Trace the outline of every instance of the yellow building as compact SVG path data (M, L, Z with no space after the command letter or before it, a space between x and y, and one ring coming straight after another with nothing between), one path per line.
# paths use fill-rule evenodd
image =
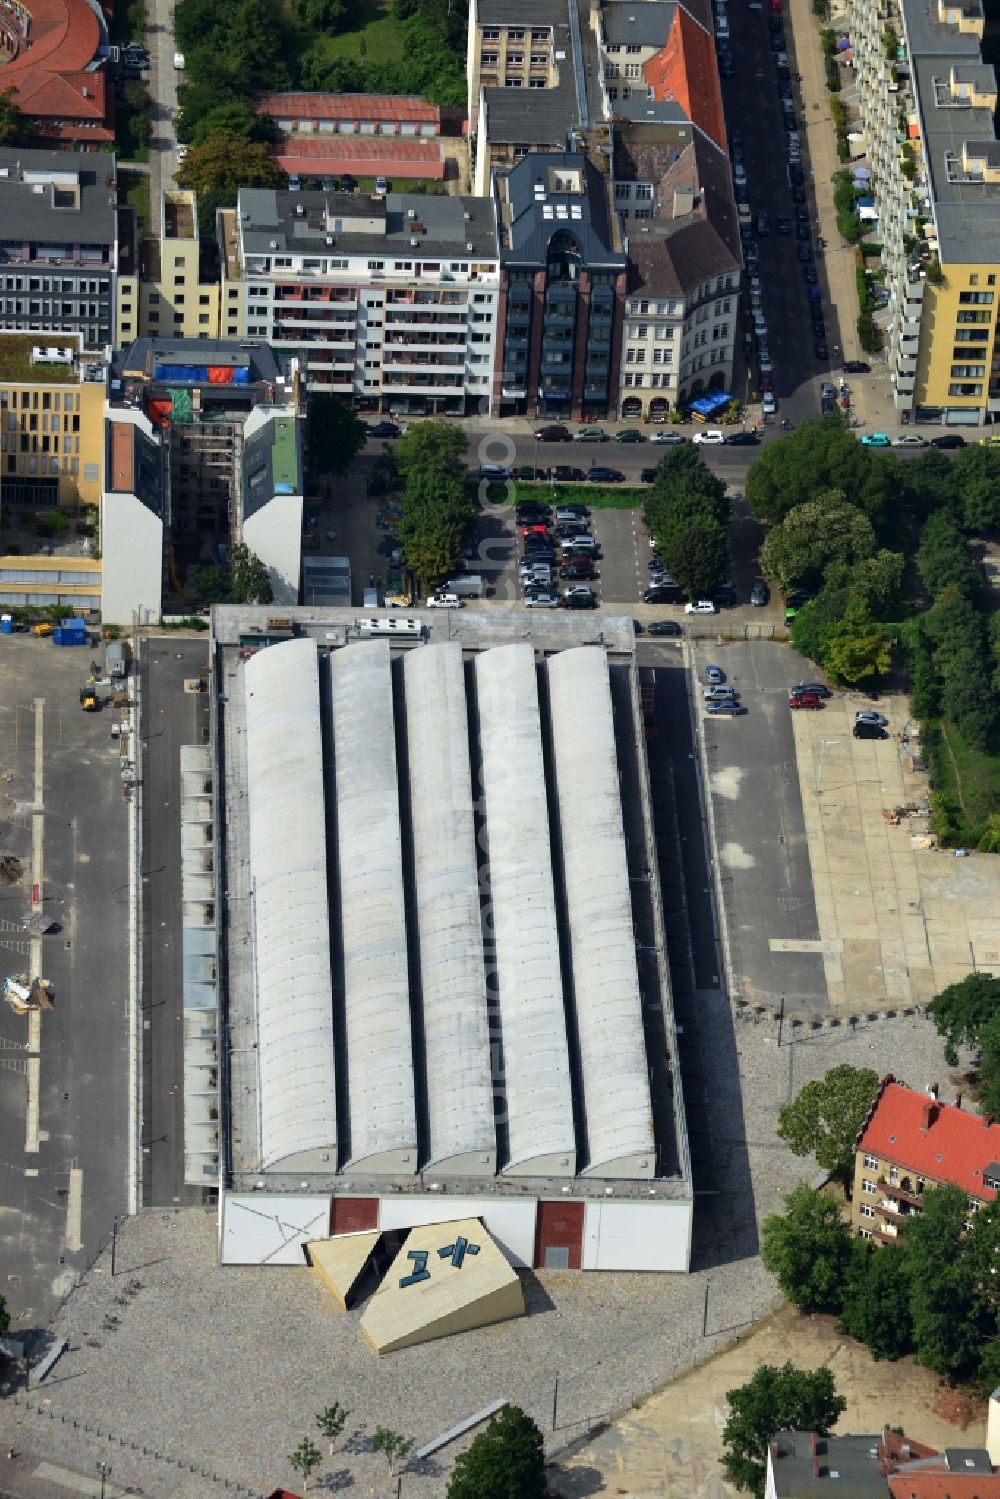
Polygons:
M104 365L81 356L82 335L49 335L0 332L0 500L5 511L15 506L46 510L60 506L99 505L102 491L103 413L105 390Z
M218 277L204 263L204 254L200 239L195 195L188 190L172 189L161 194L159 234L143 236L140 252L139 277L139 336L178 338L219 338L220 289Z
M949 412L952 423L959 420L958 411L968 411L967 421L979 421L984 410L995 420L1000 407L1000 352L997 348L998 310L1000 303L1000 264L943 264L941 282L927 281L923 296L923 309L914 394L920 405Z

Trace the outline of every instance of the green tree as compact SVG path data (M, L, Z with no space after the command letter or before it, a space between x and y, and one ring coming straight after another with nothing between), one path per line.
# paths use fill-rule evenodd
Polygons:
M176 175L179 185L197 192L200 209L204 218L212 219L218 207L234 207L240 187L278 188L284 179L275 166L264 143L248 140L230 131L221 131L189 147L187 154Z
M994 447L976 445L968 445L957 454L954 462L953 481L958 497L959 508L963 524L967 530L979 534L995 531L1000 524L1000 455Z
M249 549L245 543L234 543L231 549L231 598L233 603L254 604L270 604L273 600L273 590L269 574L261 559Z
M397 533L408 565L425 585L438 582L456 569L475 514L462 461L468 444L463 432L442 422L423 422L395 444L394 460L403 477L403 515Z
M461 472L469 442L461 428L442 421L425 421L411 427L407 433L395 442L394 453L397 465L404 474L414 467L438 466L450 472Z
M316 1420L317 1426L329 1445L329 1455L332 1457L350 1414L348 1410L336 1402L316 1414Z
M664 530L658 542L664 563L676 580L682 591L688 598L695 599L707 596L724 580L727 568L727 538L725 530L714 520L693 518L672 523Z
M357 454L364 446L366 440L365 425L338 396L324 394L310 396L308 407L308 452L310 465L314 472L343 476Z
M819 1165L849 1188L853 1172L855 1140L878 1090L879 1078L874 1070L856 1068L848 1064L841 1064L829 1070L822 1079L808 1082L799 1092L793 1101L780 1109L777 1133L797 1156L814 1155Z
M248 141L271 144L278 140L279 134L276 123L272 116L258 113L251 100L230 98L219 101L216 92L215 102L201 113L195 113L193 129L187 131L188 109L182 109L184 138L200 145L213 136L231 134Z
M916 1359L948 1379L964 1379L974 1372L991 1337L996 1337L996 1316L984 1316L984 1307L976 1281L983 1262L996 1263L988 1254L988 1238L992 1236L995 1253L997 1219L991 1215L980 1231L977 1214L967 1235L968 1200L965 1192L953 1185L928 1189L923 1193L922 1211L909 1217L902 1232L903 1267L911 1287L910 1303Z
M875 619L896 618L902 602L902 588L906 567L906 560L903 552L881 549L873 556L862 558L854 563L846 580L847 597L850 603L867 610Z
M9 147L26 146L33 143L33 134L30 124L23 116L17 104L17 90L13 86L0 90L0 146Z
M761 552L761 565L767 575L775 578L784 592L788 592L793 584L814 585L821 581L827 569L834 563L852 564L857 560L872 558L876 549L875 531L870 520L861 510L847 502L841 491L826 491L790 510L783 521L770 530Z
M790 510L829 490L840 491L870 519L881 539L886 539L882 530L899 491L898 466L894 460L880 461L870 449L861 447L838 414L802 424L791 434L767 444L749 469L745 493L750 509L759 519L775 523L782 521Z
M910 1301L911 1289L903 1257L892 1248L878 1249L869 1240L854 1238L842 1290L841 1325L844 1331L864 1344L876 1361L887 1360L893 1361L911 1352L913 1347Z
M456 1459L447 1490L447 1499L543 1499L547 1492L543 1437L537 1425L520 1408L507 1404L490 1422L488 1426Z
M343 0L296 0L296 12L299 18L305 25L332 35L342 29L348 12Z
M376 1427L371 1439L371 1451L382 1453L386 1458L390 1475L392 1475L397 1465L404 1463L415 1444L415 1440L391 1429L380 1425Z
M770 1216L763 1222L761 1234L761 1259L766 1269L775 1276L784 1295L804 1312L837 1310L841 1303L842 1288L851 1249L851 1235L838 1203L828 1196L815 1192L805 1183L800 1183L787 1196L785 1213Z
M983 972L972 972L962 980L946 987L931 1000L928 1010L938 1032L945 1040L944 1057L949 1066L958 1066L958 1047L963 1045L972 1048L979 1047L983 1030L1000 1016L1000 979Z
M196 595L200 603L206 606L230 601L231 595L231 585L229 575L226 569L216 564L210 564L198 568L194 575L193 584Z
M830 674L840 681L854 685L883 676L890 670L891 656L888 638L883 627L872 620L868 611L861 607L853 606L848 608L843 618L831 628L828 638L825 664Z
M322 1455L308 1437L303 1437L298 1445L292 1453L288 1454L287 1460L294 1470L302 1476L304 1492L308 1492L309 1485L312 1474L322 1461Z
M811 1431L826 1438L847 1406L845 1398L837 1394L832 1372L827 1368L803 1371L787 1361L783 1366L761 1365L748 1383L727 1392L728 1418L722 1434L723 1452L721 1460L728 1478L740 1489L763 1499L768 1444L774 1434L783 1430Z
M934 599L950 585L954 585L962 594L970 595L978 584L978 572L957 519L950 509L942 509L930 514L922 529L917 553L917 569L928 592Z
M128 111L128 127L131 138L130 145L140 151L146 150L150 144L152 133L149 90L145 83L133 79L124 84L123 99Z
M978 1070L978 1101L983 1114L1000 1120L1000 1013L997 1013L979 1029L980 1060Z
M680 515L703 514L724 527L729 524L730 508L725 483L708 469L695 445L685 443L674 447L659 463L653 485L644 502L644 519L651 534L658 539L669 520Z

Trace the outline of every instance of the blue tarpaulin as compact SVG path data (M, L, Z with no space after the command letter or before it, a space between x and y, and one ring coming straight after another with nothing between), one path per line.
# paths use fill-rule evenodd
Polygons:
M694 399L688 403L688 408L692 413L706 417L710 416L731 403L733 399L732 395L723 391L713 391Z

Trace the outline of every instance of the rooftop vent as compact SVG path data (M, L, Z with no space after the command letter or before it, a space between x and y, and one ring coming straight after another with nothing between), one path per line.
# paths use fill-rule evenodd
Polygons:
M302 204L296 204L296 216L302 216L305 210Z
M471 253L473 250L473 242L469 241L466 244L466 250Z
M418 238L414 236L410 238L409 243L412 249L418 246L419 242Z
M278 241L273 239L269 241L269 248L273 250L277 250L279 246L278 245Z
M471 213L466 210L463 214L463 219L467 222L471 220Z
M406 210L407 214L407 218L411 220L416 218L416 210L411 208Z
M335 242L334 236L331 234L327 234L325 237L325 244L329 247L333 246Z

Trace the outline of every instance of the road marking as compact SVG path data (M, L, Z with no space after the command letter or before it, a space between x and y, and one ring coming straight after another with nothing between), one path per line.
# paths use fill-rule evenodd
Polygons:
M82 1169L72 1168L69 1174L69 1186L67 1206L66 1237L66 1246L69 1251L76 1252L82 1249Z
M34 801L32 824L32 882L33 888L32 911L36 913L42 910L43 842L44 820L43 806L44 736L44 699L36 698L34 702L35 728ZM25 1153L38 1153L40 1145L39 1128L41 1019L40 1010L31 1010L28 1016L28 1048L35 1055L29 1056L27 1069ZM33 977L41 976L41 934L31 933L29 945L29 986Z
M771 938L769 942L769 947L772 952L817 953L829 956L838 956L842 951L842 939L815 940L799 939Z
M37 1153L39 1149L39 1134L38 1130L39 1116L40 1058L36 1056L28 1059L27 1068L26 1132L25 1145L25 1153Z

